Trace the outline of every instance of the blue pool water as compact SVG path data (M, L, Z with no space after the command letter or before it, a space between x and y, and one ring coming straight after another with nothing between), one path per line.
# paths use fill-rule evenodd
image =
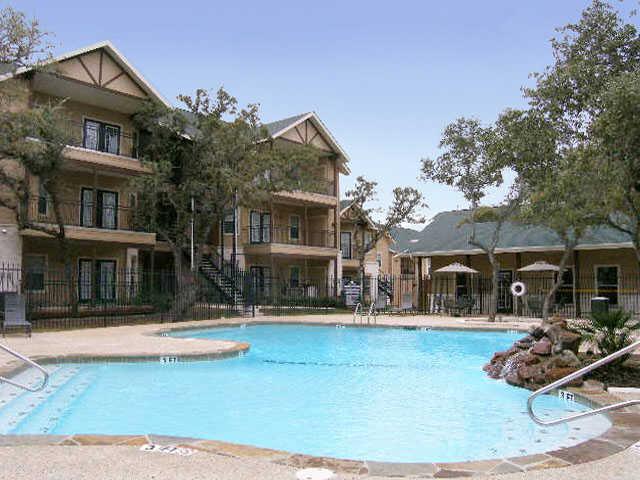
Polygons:
M556 427L538 427L527 416L525 406L528 392L488 378L481 369L495 351L504 350L522 334L491 332L416 330L286 325L263 325L244 328L223 328L179 332L176 336L238 340L252 344L247 355L220 361L71 364L52 366L51 386L36 394L18 392L6 385L0 386L0 433L100 434L137 434L150 433L212 439L323 456L396 462L459 461L531 454L580 443L605 431L611 425L603 416ZM536 407L544 415L556 417L585 407L549 396L536 400Z

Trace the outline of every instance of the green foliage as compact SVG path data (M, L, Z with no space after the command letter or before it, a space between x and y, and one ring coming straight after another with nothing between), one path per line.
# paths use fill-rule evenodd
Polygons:
M34 18L29 20L24 13L8 6L0 11L0 64L8 64L13 66L15 70L22 67L32 67L49 58L54 45L52 41L53 33L42 30L38 20Z
M610 80L622 74L637 71L640 64L640 37L635 26L624 21L610 3L602 0L594 0L583 12L577 23L570 23L558 29L559 36L551 40L554 58L554 63L546 68L544 72L532 74L536 81L536 87L524 89L525 95L534 109L545 112L552 121L561 123L570 137L583 137L594 116L602 109L602 94Z
M602 196L600 206L601 217L611 226L628 235L633 243L639 260L640 240L640 72L623 74L608 83L607 89L602 94L602 110L595 120L590 131L592 135L592 148L597 156L596 164L600 175Z
M454 187L463 194L466 200L475 208L486 194L488 188L501 186L503 180L501 166L495 162L490 153L494 139L494 132L492 128L482 126L478 120L462 117L445 127L439 146L444 152L435 159L425 158L421 160L421 178L425 181L433 181Z
M240 109L236 100L221 88L213 95L204 90L197 90L195 97L179 96L189 110L169 109L151 103L134 117L138 127L142 131L140 152L141 158L152 170L152 174L134 178L131 185L138 192L139 204L135 219L138 224L159 234L160 238L169 243L177 261L181 255L181 249L189 243L193 200L195 207L196 246L207 243L213 228L222 218L225 211L237 205L252 205L267 200L273 192L303 188L312 183L311 174L318 161L319 152L311 146L282 148L270 142L266 130L260 123L257 104Z
M367 253L373 249L381 238L387 237L391 238L391 231L405 223L422 223L424 220L419 211L426 206L422 195L417 189L410 187L396 187L393 191L393 199L391 205L388 207L383 221L373 225L368 241L365 243L364 239L357 235L354 237L357 257L362 263ZM375 209L369 207L369 203L377 199L377 182L366 180L363 176L359 176L354 187L345 193L346 197L351 200L349 211L350 218L355 221L373 224L372 216L379 212Z
M620 310L613 310L608 312L596 313L590 315L589 320L580 326L579 329L585 340L593 342L596 344L602 356L606 356L630 345L634 340L633 333L640 330L640 322L633 320L631 312ZM622 357L619 361L621 363L629 357Z

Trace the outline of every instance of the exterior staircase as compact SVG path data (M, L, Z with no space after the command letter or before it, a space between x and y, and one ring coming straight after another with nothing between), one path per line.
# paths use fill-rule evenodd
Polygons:
M393 298L393 286L392 281L386 278L382 277L378 277L378 283L377 281L378 291L378 295L382 294L388 297L392 302Z
M223 262L219 256L207 255L202 257L199 266L199 270L202 275L214 284L217 289L232 308L244 316L254 316L255 309L253 304L244 292L248 293L245 278L245 273L240 271L231 264L227 262Z

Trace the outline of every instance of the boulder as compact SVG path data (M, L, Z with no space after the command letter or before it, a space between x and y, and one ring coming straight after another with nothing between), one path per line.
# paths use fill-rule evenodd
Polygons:
M531 349L530 353L537 355L541 355L546 356L551 354L552 345L551 341L547 338L543 338L535 343Z
M524 383L517 373L513 372L515 373L508 374L505 379L507 383L511 385L520 387L524 386Z
M546 383L552 383L571 374L579 370L578 368L567 367L563 368L555 368L547 371L545 375L546 379ZM574 386L578 387L582 385L583 381L582 376L565 385L568 386Z
M520 378L525 381L531 379L535 377L541 373L540 366L534 366L522 365L517 369L517 373Z
M528 365L536 364L540 362L540 357L536 355L532 354L527 354L519 357L519 361L523 364Z
M554 357L551 363L558 368L569 367L576 368L580 368L582 364L575 353L570 350L563 350L560 354Z

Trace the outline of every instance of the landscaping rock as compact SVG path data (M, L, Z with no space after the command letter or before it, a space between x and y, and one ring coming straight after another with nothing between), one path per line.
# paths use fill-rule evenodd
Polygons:
M532 390L536 390L580 369L582 363L576 355L581 341L581 336L568 329L566 320L559 318L553 318L544 322L538 327L531 329L530 334L514 343L510 349L502 352L497 352L488 364L483 367L484 371L492 378L504 378L510 385L522 387ZM581 378L573 381L568 385L575 386L580 386L583 382Z
M531 353L537 355L550 355L552 350L552 345L551 341L547 338L543 338L534 344L534 345L531 349Z

